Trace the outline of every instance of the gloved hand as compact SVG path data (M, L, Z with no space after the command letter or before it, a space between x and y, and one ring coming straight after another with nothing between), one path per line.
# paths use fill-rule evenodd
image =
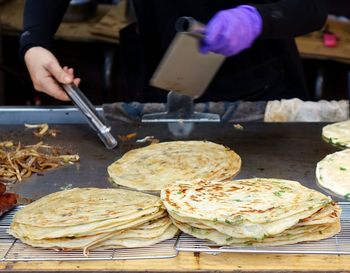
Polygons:
M205 32L205 36L201 42L201 52L204 54L211 52L218 53L227 56L232 56L237 54L246 49L250 48L258 36L261 34L263 25L262 18L254 6L243 5L235 8L221 11L216 14L209 22Z
M25 62L27 67L35 89L39 91L43 92L57 99L65 101L69 101L69 98L64 90L59 86L58 82L65 84L73 83L79 86L80 79L74 77L74 72L73 68L64 67L62 68L56 58L51 52L46 49L42 47L33 47L26 51L24 56Z

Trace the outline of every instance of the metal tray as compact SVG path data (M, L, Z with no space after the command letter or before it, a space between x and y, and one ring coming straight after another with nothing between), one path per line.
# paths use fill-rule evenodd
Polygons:
M203 252L212 254L229 253L263 253L286 254L333 254L337 255L339 254L350 255L350 202L339 202L339 204L342 208L341 223L342 229L339 234L331 238L315 242L309 242L283 246L265 247L259 247L247 246L241 247L219 246L209 241L198 239L186 234L182 233L176 245L176 249L179 251L190 252Z
M122 260L145 259L159 259L172 258L177 256L178 252L175 248L177 238L174 238L149 247L135 248L128 248L105 250L93 250L89 252L89 256L85 257L82 252L82 250L71 251L67 252L60 251L56 251L48 249L34 248L22 243L7 233L6 231L9 227L16 211L23 206L19 206L14 209L1 218L0 219L0 261L56 261L99 260Z

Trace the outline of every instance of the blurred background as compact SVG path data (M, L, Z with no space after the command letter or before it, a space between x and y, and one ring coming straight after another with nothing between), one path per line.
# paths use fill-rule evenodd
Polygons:
M133 19L132 9L126 0L83 0L73 1L55 38L54 51L59 60L63 63L76 68L76 74L83 79L81 87L94 104L98 104L120 101L130 101L129 95L124 93L122 72L120 68L120 61L128 61L128 56L122 56L119 44L119 31L129 24ZM323 30L300 37L297 40L299 50L303 58L304 71L312 99L316 101L323 99L330 100L349 99L350 80L350 5L348 0L332 0L329 19ZM18 55L19 39L22 24L23 0L0 0L0 105L59 105L59 102L34 90L28 74ZM325 34L330 34L336 41L336 45L330 47L325 44Z

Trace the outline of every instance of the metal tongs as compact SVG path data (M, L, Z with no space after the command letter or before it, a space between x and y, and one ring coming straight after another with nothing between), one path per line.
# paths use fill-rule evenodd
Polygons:
M118 142L117 141L110 132L111 128L105 124L105 122L101 116L99 115L94 106L90 101L84 94L76 85L72 84L63 84L62 86L72 101L80 111L84 114L88 121L90 125L97 133L99 137L108 149L112 149L117 146Z

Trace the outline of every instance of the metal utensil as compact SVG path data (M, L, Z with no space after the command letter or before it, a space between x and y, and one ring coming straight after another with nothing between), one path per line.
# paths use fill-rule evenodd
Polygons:
M117 141L110 132L111 127L107 126L102 118L97 112L94 106L84 94L76 85L72 84L64 84L63 87L66 92L73 102L77 107L83 113L87 119L90 125L97 133L99 137L108 149L112 149L117 146L118 142Z
M199 51L199 41L203 36L205 30L205 26L194 19L190 17L180 17L176 23L176 29L178 32L169 47L155 72L150 81L150 85L169 91L175 91L196 98L200 97L204 92L212 80L218 70L226 58L221 55L213 53L203 54Z

